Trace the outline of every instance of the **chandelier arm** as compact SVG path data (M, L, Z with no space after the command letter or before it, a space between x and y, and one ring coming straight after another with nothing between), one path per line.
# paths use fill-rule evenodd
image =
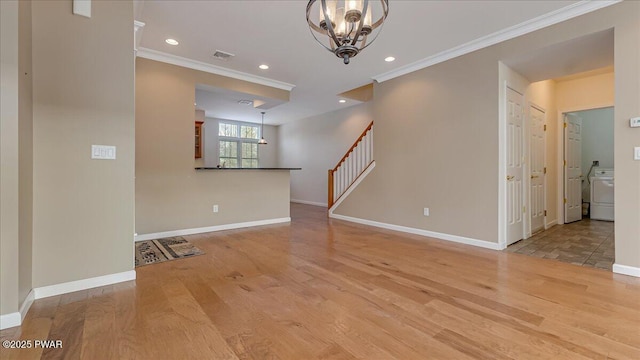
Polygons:
M387 0L380 0L381 2L382 11L382 15L376 22L371 25L372 29L372 30L383 24L388 14L389 9Z
M310 29L310 31L315 40L323 47L327 50L331 52L334 52L333 42L331 45L332 46L331 48L324 45L320 39L315 35L314 31Z
M361 18L359 22L357 30L351 43L351 45L355 46L356 45L361 34L362 28L366 18L366 16L368 9L368 4L369 0L363 0L363 7L361 15Z

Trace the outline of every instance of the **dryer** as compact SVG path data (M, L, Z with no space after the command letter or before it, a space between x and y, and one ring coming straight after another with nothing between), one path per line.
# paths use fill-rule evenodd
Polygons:
M592 219L599 220L614 221L614 169L596 169L594 176L590 177L591 187L590 194L591 198L590 209L590 218Z

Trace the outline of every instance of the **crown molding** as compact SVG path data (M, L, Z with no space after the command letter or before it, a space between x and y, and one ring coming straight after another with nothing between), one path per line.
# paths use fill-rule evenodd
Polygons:
M226 68L217 66L203 62L182 57L142 47L139 47L137 51L137 57L158 61L196 70L254 83L271 87L283 90L290 91L295 87L295 85L267 78Z
M139 30L145 26L145 23L137 20L134 20L134 31L138 31Z
M434 55L373 77L373 80L379 83L416 71L486 47L556 24L587 13L592 12L618 3L624 0L600 0L596 1L586 0L581 1L510 27L504 29L441 52Z
M140 21L134 20L134 51L137 51L138 48L141 40L142 34L145 24L145 23Z

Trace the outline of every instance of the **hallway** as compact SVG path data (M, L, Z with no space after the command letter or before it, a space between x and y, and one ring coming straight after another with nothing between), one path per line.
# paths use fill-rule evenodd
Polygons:
M540 232L525 240L521 240L507 247L506 252L522 254L547 259L552 259L573 264L603 269L611 271L615 256L614 243L614 222L585 219L580 221L568 224L554 226L547 230Z

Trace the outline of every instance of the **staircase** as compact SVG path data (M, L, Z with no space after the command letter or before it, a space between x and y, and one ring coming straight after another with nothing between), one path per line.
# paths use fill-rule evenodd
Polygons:
M373 158L373 122L371 122L346 153L333 169L328 169L328 205L330 214L333 210L373 168L375 165Z

